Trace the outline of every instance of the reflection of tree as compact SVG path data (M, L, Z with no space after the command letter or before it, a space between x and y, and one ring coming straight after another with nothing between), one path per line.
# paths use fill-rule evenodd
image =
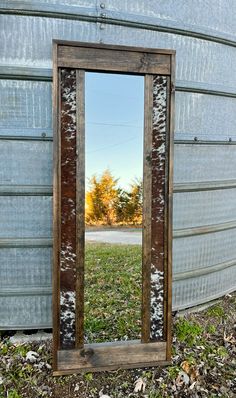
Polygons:
M130 190L127 191L117 186L118 180L113 177L109 170L105 170L101 177L99 178L95 175L90 178L89 183L90 187L86 194L86 223L91 224L105 224L109 225L116 224L140 224L142 221L142 184L141 180L135 180L130 186Z
M111 174L109 170L105 170L100 179L94 174L90 179L90 190L87 191L86 196L86 221L89 223L104 223L109 225L113 224L116 220L116 216L115 212L117 197L118 199L117 190L117 180Z

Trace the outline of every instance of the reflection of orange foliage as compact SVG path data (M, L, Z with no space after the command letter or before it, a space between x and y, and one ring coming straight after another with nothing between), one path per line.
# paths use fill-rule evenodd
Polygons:
M116 219L115 210L115 204L117 200L117 181L111 174L109 170L105 170L100 179L94 175L90 180L90 190L86 194L86 223L104 223L110 225L114 223Z
M113 177L109 170L105 170L101 177L92 176L89 182L90 184L90 188L86 194L86 203L85 207L86 219L86 224L104 224L108 225L117 224L141 224L142 220L142 185L140 181L136 181L131 184L131 190L128 192L118 187L117 184L118 180Z

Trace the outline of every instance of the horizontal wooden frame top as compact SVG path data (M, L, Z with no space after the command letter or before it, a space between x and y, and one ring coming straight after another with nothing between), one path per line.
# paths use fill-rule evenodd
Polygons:
M63 350L58 350L58 370L53 372L54 376L65 374L78 373L82 371L101 371L112 370L122 368L146 367L150 366L167 365L171 362L166 360L166 342L156 342L143 344L138 340L132 340L130 341L123 341L102 343L86 344L83 349ZM129 363L127 363L127 358L129 358Z
M175 50L152 49L148 48L120 46L100 44L90 43L83 43L63 41L54 40L53 42L57 49L57 66L60 67L77 68L87 70L92 70L126 73L145 74L156 74L171 75L171 56L175 54Z

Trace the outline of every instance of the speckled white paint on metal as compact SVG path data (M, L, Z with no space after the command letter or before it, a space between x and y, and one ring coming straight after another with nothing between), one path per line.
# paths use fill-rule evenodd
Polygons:
M76 255L76 254L72 252L72 246L69 244L67 244L67 245L64 250L63 248L60 253L61 255L61 263L60 261L61 269L60 267L61 272L63 272L70 268L71 261L73 263L75 263Z
M150 340L158 340L163 338L164 318L164 232L165 228L164 219L164 199L166 178L165 174L166 154L166 134L167 90L167 76L155 76L153 79L153 112L152 167L152 200L151 242L152 246L151 253L151 280L150 303Z
M75 341L75 335L74 331L75 327L75 292L73 291L61 291L60 294L60 324L63 324L63 330L64 331L60 330L62 344L66 346L67 344L70 345Z
M163 337L164 315L163 307L164 299L164 272L158 271L155 266L154 267L152 263L151 268L151 294L150 299L151 315L151 319L150 334L151 340L155 340Z
M60 263L60 336L61 348L73 348L75 341L75 309L76 305L75 300L76 261L76 204L75 200L76 194L76 153L75 149L76 145L76 73L75 69L61 69L61 124L60 122L61 129L60 133L61 145L61 240Z

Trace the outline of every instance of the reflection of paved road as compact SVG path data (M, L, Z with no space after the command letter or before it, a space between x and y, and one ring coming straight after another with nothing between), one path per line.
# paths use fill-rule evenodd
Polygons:
M141 230L122 231L118 230L101 230L99 231L88 231L85 233L86 241L91 241L102 242L111 243L128 244L132 245L137 244L141 244L142 240L141 239L142 234Z

